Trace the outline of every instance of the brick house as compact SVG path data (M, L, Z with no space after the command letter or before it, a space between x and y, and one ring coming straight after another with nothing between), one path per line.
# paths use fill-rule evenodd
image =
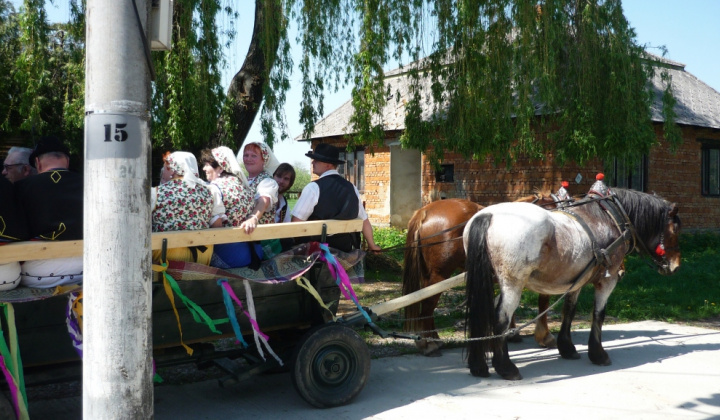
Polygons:
M386 73L386 84L401 97L389 99L384 110L385 136L384 146L367 153L361 146L345 154L346 165L338 169L361 190L370 219L375 225L404 227L415 210L432 201L447 198L464 198L486 205L513 200L533 193L536 188L542 191L556 191L562 180L570 181L570 193L581 194L588 190L597 172L605 172L608 184L659 194L668 200L679 203L684 229L720 229L720 93L686 71L683 64L653 56L655 66L666 68L671 77L677 102L675 110L684 142L674 155L670 153L662 134L661 95L663 88L659 70L652 82L656 92L656 99L652 109L652 118L658 142L640 164L628 169L620 162L591 161L583 167L569 162L562 166L555 164L551 155L544 160L519 159L510 170L494 166L490 158L483 162L465 160L459 154L445 153L441 172L436 172L420 151L402 149L399 140L404 128L404 98L408 93L406 68ZM346 148L352 106L350 100L318 122L311 138L296 140L310 141L313 148L319 141Z

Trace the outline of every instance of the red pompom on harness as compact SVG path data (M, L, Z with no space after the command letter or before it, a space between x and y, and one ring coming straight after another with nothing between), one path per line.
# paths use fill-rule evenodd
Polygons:
M666 252L665 253L665 249L662 243L660 243L656 248L655 253L659 256L664 256Z

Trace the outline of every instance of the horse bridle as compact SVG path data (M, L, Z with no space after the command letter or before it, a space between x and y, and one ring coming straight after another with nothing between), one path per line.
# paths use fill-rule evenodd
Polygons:
M665 225L663 225L663 230L660 236L660 241L654 253L649 250L646 245L638 236L634 226L630 220L628 215L621 203L617 201L613 195L609 195L598 200L598 204L609 214L621 233L621 238L624 233L617 219L622 218L623 224L632 236L633 242L633 246L627 251L626 255L630 254L633 250L637 250L638 254L647 256L657 268L666 273L669 271L669 262L666 257L666 251L671 251L678 250L679 246L671 247L665 247L664 240L664 235ZM613 205L607 207L603 206L603 202L610 203ZM620 217L615 213L619 210ZM659 261L656 257L660 257Z

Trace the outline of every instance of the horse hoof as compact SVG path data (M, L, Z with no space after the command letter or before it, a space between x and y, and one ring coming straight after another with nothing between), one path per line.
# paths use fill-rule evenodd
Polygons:
M441 348L437 348L431 351L424 351L423 354L424 356L429 357L441 357L442 355L442 351L439 349Z
M555 337L551 335L549 335L540 340L536 340L539 346L544 348L553 349L557 348L557 343Z
M564 353L566 354L561 353L561 357L568 360L577 360L581 358L580 354L576 351L575 352L569 353Z
M486 378L490 376L489 371L490 370L486 367L484 368L470 368L471 375L475 377L484 377Z
M613 363L607 354L608 353L605 353L601 355L594 355L591 353L589 353L589 358L592 363L596 365L603 366L609 366Z
M517 369L516 371L506 372L497 372L503 379L512 381L524 379Z
M437 357L442 355L440 350L442 342L430 341L426 339L420 339L415 341L416 346L421 352L424 356L433 357Z

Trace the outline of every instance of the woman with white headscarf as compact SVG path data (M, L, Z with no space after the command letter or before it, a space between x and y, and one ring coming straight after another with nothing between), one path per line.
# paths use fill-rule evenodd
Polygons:
M245 217L249 210L245 208L250 206L253 199L251 192L246 186L247 182L246 178L239 165L232 150L224 146L211 149L205 149L201 151L201 160L206 178L212 187L216 187L220 191L228 220L230 226L237 227L244 221Z
M272 175L280 163L266 144L259 142L252 142L245 145L242 156L238 155L238 162L242 159L243 164L248 173L248 186L254 197L255 205L247 215L241 226L247 233L251 233L258 224L274 223L275 215L275 206L278 200L278 185Z
M228 220L219 193L215 196L205 183L198 176L197 160L193 154L186 152L173 152L165 160L165 170L170 176L170 180L153 189L151 195L152 223L152 232L187 230L196 230L222 226L224 220ZM212 247L202 247L178 248L168 250L167 259L179 261L192 261L208 265L212 254ZM159 261L161 256L159 251L153 251L153 261Z
M201 159L206 178L210 183L210 187L221 192L223 201L230 225L237 228L246 220L247 216L255 207L254 192L249 188L247 179L234 154L229 148L222 146L214 149L206 149L201 152ZM250 265L255 261L259 262L263 255L261 246L250 242L215 244L210 266L226 269L244 267Z

